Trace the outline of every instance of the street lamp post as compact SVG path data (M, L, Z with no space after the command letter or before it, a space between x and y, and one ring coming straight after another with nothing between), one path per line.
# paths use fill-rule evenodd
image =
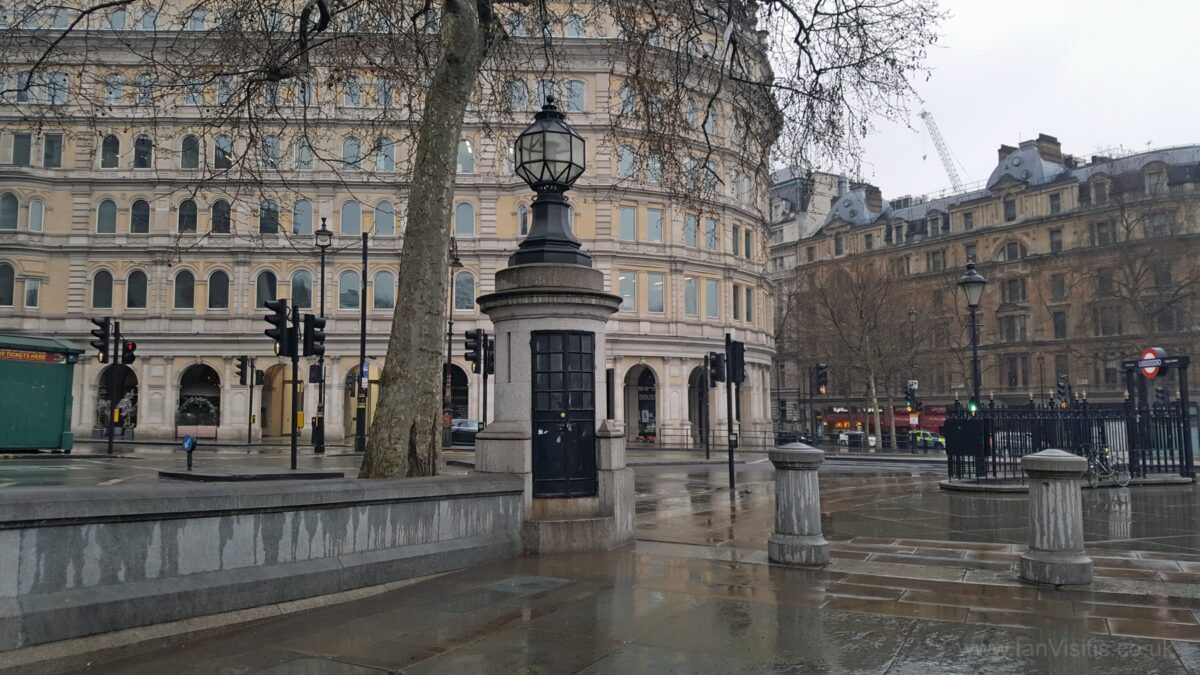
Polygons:
M963 289L970 311L971 338L972 350L973 397L969 407L973 413L979 409L981 381L980 368L978 354L978 331L977 310L985 286L987 282L986 278L978 273L974 262L968 262L964 273L957 283Z
M910 376L914 379L916 378L915 367L916 337L916 328L918 316L918 312L915 308L911 308L908 312L908 317L910 325Z
M313 438L314 454L324 454L325 450L324 419L326 382L324 364L324 354L318 356L318 366L321 376L319 382L316 422L313 431ZM322 217L320 228L314 234L315 245L320 251L319 310L321 319L325 317L325 302L326 252L332 243L332 232L326 227L326 219Z
M449 436L453 414L452 401L452 349L454 298L454 286L456 271L462 268L463 264L458 256L456 239L452 236L450 241L448 273L449 277L448 302L448 326L446 336L446 347L444 367L444 381L442 406L443 416L444 444L449 447L451 440Z
M360 330L359 359L360 374L356 413L356 427L355 452L365 452L366 434L367 400L369 388L369 368L366 357L367 310L368 256L368 233L364 231L362 235L362 261L360 299Z
M1044 367L1045 359L1044 355L1040 355L1036 358L1038 363L1039 381L1038 387L1039 393L1039 400L1044 406L1045 402L1044 373Z

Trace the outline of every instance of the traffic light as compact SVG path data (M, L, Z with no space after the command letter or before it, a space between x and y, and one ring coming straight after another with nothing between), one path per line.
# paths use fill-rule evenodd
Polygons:
M1066 375L1059 375L1057 381L1057 398L1061 401L1065 403L1070 400L1070 392L1069 377Z
M495 343L494 338L486 337L483 342L484 372L488 375L493 375L495 372Z
M472 329L464 332L465 342L465 359L472 364L472 372L477 374L481 372L482 361L483 357L483 344L485 337L485 331L482 329Z
M716 386L715 382L724 382L726 379L726 360L724 354L714 352L709 354L709 378L711 386Z
M915 393L911 387L906 385L905 390L905 403L906 411L911 413L916 407L916 402Z
M977 414L979 410L979 404L976 400L972 398L969 402L967 408L969 414L973 416Z
M90 345L97 350L97 359L99 363L107 363L109 356L109 344L112 324L108 317L101 318L93 318L89 320L97 327L90 332L95 339L90 342Z
M1169 402L1168 396L1168 392L1166 387L1155 387L1155 394L1156 402L1164 405Z
M303 318L304 327L303 346L303 356L323 356L325 352L325 334L324 330L326 323L326 319L322 317L317 317L311 314L305 314Z
M237 372L240 385L247 385L248 381L250 365L250 357L246 356L239 356L238 359Z
M136 359L136 353L137 346L136 342L130 341L124 341L122 345L121 364L132 364Z
M745 347L744 342L738 341L733 341L729 342L728 379L730 383L744 383L746 379L744 359Z
M292 341L289 334L288 318L288 301L283 299L265 301L265 307L272 312L264 317L267 322L273 326L263 332L274 341L274 350L277 355L287 357L292 355L291 349Z
M828 388L828 365L823 363L817 363L815 366L815 370L816 390L819 395L826 395Z

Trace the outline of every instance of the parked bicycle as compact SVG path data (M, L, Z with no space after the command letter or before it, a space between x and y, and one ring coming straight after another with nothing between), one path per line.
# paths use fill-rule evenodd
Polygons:
M1089 445L1084 447L1084 454L1088 461L1087 480L1090 488L1097 488L1101 480L1112 480L1115 485L1122 487L1129 485L1131 477L1128 467L1124 462L1117 459L1111 449L1106 446L1097 447Z

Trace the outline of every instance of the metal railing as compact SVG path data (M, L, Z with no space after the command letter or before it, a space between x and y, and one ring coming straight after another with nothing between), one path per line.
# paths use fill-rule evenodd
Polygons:
M1139 409L1131 404L1095 405L1078 403L1067 409L1053 409L1037 406L1014 408L983 407L975 416L960 407L950 410L944 430L946 439L948 476L952 480L976 482L1024 482L1021 460L1025 455L1053 448L1084 456L1089 448L1109 447L1116 462L1128 465L1131 475L1136 478L1172 474L1192 477L1194 470L1185 436L1190 432L1190 420L1182 405L1178 401Z

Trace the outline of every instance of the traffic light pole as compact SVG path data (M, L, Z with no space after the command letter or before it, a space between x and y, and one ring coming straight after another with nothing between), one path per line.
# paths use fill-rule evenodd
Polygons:
M356 411L356 425L355 452L365 452L366 434L367 398L369 387L369 368L367 364L366 353L367 309L368 239L368 232L362 232L362 259L360 313L359 386Z
M249 367L249 371L247 374L247 379L249 391L249 407L247 415L247 421L248 425L247 432L247 445L252 444L252 433L254 414L254 391L256 374L255 365L255 359L248 359Z
M116 367L121 359L121 350L122 340L119 321L113 321L112 357L110 361L108 377L108 396L110 404L106 422L106 451L108 455L112 455L114 451L114 418L117 413L117 407L119 402L117 398L118 374Z
M488 412L488 384L490 364L489 349L488 341L492 339L485 334L483 342L483 355L484 365L482 369L482 414L480 422L480 429L485 430L487 426Z
M318 365L321 376L318 389L317 411L314 426L312 431L313 439L313 449L315 454L325 454L325 436L324 425L326 380L324 362L324 354L318 357ZM325 296L326 256L325 247L321 247L320 252L319 316L325 318Z
M710 359L709 355L705 354L703 363L704 375L702 409L700 414L701 430L706 460L711 459L710 451L709 424L709 405L711 382Z
M298 439L297 418L299 412L298 399L298 389L297 384L299 372L299 359L298 338L300 327L300 313L298 307L292 306L292 319L287 338L291 355L291 381L290 385L291 407L290 432L290 465L292 470L296 470L298 453L297 443Z
M734 411L733 392L729 375L729 368L731 353L731 334L725 333L725 352L726 372L725 383L727 410L728 467L729 488L732 495L736 489L736 482L734 464L734 454L737 444L735 433L733 429L734 419Z

